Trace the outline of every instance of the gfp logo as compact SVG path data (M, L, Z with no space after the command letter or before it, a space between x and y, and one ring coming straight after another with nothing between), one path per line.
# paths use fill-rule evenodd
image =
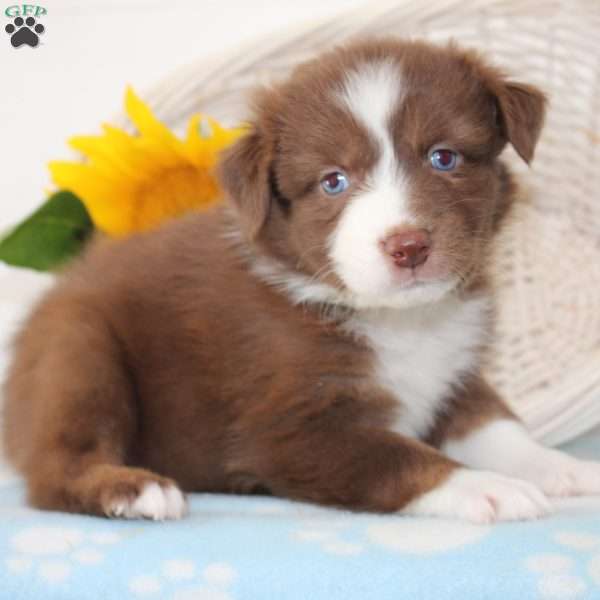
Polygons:
M12 19L12 23L6 24L5 29L6 33L10 35L10 41L13 47L17 48L23 45L27 45L31 47L36 47L39 42L39 35L45 32L45 26L35 20L47 13L47 9L41 6L24 4L22 5L13 5L6 8L4 12L5 16Z

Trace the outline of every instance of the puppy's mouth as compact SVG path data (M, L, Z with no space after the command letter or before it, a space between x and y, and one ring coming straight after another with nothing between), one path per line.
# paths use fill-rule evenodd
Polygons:
M419 276L413 274L411 277L403 279L403 280L395 283L394 286L397 289L402 289L425 288L432 285L434 285L443 283L447 280L443 278L437 279L421 279L417 277Z
M432 253L427 260L422 263L415 265L399 265L393 261L387 261L387 271L389 276L390 284L394 289L407 289L423 287L434 285L444 284L454 279L443 257L436 253Z
M400 287L410 287L414 285L425 285L429 283L441 280L445 278L442 274L434 276L423 273L423 269L420 267L399 269L392 266L389 269L390 279L393 286Z
M458 285L458 278L448 273L426 274L422 273L419 269L413 269L400 273L393 273L388 288L388 293L394 296L417 291L425 295L428 290L444 290L448 291L454 288Z

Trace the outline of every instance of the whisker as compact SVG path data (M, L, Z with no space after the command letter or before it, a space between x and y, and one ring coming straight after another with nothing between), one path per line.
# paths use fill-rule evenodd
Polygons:
M304 250L298 257L296 261L296 267L299 268L301 267L304 260L307 255L318 250L327 250L327 244L322 242L309 247Z

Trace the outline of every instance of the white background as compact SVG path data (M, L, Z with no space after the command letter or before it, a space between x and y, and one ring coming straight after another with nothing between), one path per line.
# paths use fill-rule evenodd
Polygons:
M48 180L46 164L49 160L70 157L65 141L70 135L94 133L101 121L109 118L120 110L125 86L130 83L141 93L179 66L234 47L243 42L293 26L301 21L319 20L363 4L365 0L50 0L40 2L49 12L39 20L46 28L38 47L12 48L4 28L10 21L4 14L5 7L16 4L15 0L3 0L1 4L0 63L1 67L0 92L0 232L41 203ZM34 0L26 0L26 4L35 4Z

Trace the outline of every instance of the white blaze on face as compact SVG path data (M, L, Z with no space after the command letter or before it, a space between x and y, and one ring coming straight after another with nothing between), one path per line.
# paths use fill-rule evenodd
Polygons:
M338 99L365 128L378 147L379 159L366 181L366 189L353 197L344 211L331 240L331 256L338 274L350 289L359 294L375 294L383 292L390 286L390 269L380 248L380 242L394 226L415 223L407 207L407 184L395 156L389 124L390 118L402 100L403 92L399 65L389 60L376 63L366 63L346 77L344 89Z
M405 95L399 64L392 61L381 61L373 63L365 63L346 77L343 90L337 99L367 131L378 147L379 155L378 161L367 178L365 189L352 197L330 239L330 256L337 274L356 297L356 304L366 306L407 306L437 300L453 287L453 283L443 282L403 289L400 282L403 274L410 280L410 272L402 273L396 272L382 252L380 243L393 228L404 226L418 226L416 218L409 209L409 185L395 154L390 126L390 117L399 107Z

